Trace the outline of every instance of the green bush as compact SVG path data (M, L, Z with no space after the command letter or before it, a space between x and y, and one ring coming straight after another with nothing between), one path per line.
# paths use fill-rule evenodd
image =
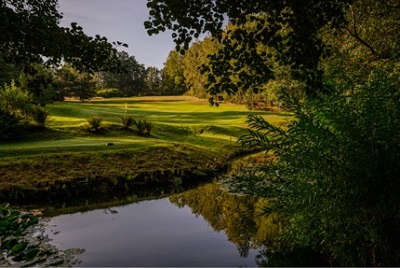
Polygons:
M83 130L88 132L92 132L93 133L98 132L103 129L102 122L103 121L102 117L101 117L97 115L91 115L87 120L87 124L82 127Z
M103 89L97 90L95 95L98 97L108 98L119 97L123 97L125 96L123 92L122 92L116 88L105 88Z
M145 120L134 120L133 124L136 126L137 130L140 135L150 135L151 133L152 127L153 129L154 124Z
M38 106L34 106L29 113L34 123L35 124L40 127L45 127L49 119L49 113L44 107Z
M10 85L4 85L4 87L0 88L0 108L5 112L14 116L20 117L24 117L28 114L32 104L33 100L32 95L28 92L15 85L13 80Z
M15 137L20 133L21 128L20 124L20 120L15 116L0 109L0 141Z
M123 128L128 129L133 125L134 121L135 121L133 117L128 115L123 115L125 116L121 116L121 120L122 122Z
M335 93L318 98L309 98L301 102L286 97L284 100L296 117L285 129L272 125L259 116L249 116L249 134L241 137L241 142L273 152L279 161L264 167L260 176L244 178L241 189L271 199L271 206L265 208L265 213L280 212L286 225L282 239L291 247L309 247L323 253L340 266L366 266L373 265L391 266L400 263L400 256L398 252L400 245L400 179L400 76L388 76L378 71L371 74L367 83L360 83L356 86L329 83L330 89L336 89Z

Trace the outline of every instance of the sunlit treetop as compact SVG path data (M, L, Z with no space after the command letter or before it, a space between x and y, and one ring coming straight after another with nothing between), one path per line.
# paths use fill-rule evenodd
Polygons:
M234 0L148 0L149 14L149 19L145 24L149 34L156 34L167 29L173 30L173 37L178 49L187 49L191 41L202 34L209 33L218 38L224 46L223 50L211 59L212 73L223 77L222 82L213 88L217 90L225 85L233 86L229 79L231 72L235 73L247 66L251 73L243 73L242 82L245 88L264 83L273 74L269 67L265 65L267 55L260 55L256 48L256 44L262 44L275 49L278 53L278 60L284 64L292 66L295 74L311 83L317 81L319 61L324 52L324 46L319 35L321 29L327 25L334 28L346 23L346 11L353 0L286 0L282 1ZM227 21L237 27L224 37L221 33ZM250 31L243 27L246 21L251 21L256 26ZM235 66L227 66L232 59L237 61ZM282 35L282 28L289 29Z
M334 26L344 22L344 8L353 1L346 0L328 0L324 1L308 0L267 1L251 0L244 1L238 0L204 0L200 1L192 0L148 0L147 7L148 5L150 15L149 19L145 24L149 34L156 34L167 29L174 31L173 38L177 45L187 47L193 38L197 38L203 33L210 33L214 35L218 35L224 26L224 22L227 18L237 25L243 23L248 15L264 13L272 15L268 22L272 25L284 23L288 23L293 26L306 29L311 26L313 27L306 32L310 32L321 26L332 22ZM271 32L275 29L270 29Z

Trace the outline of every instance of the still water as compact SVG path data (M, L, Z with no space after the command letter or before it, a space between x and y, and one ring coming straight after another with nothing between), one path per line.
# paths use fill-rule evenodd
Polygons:
M126 203L126 199L119 205L108 206L99 204L97 209L88 208L89 204L78 206L71 210L65 205L58 209L54 208L48 211L50 216L45 233L51 240L52 244L62 251L72 248L83 248L85 252L77 256L79 260L78 266L198 266L235 266L257 266L263 247L261 241L265 239L271 232L262 220L253 216L260 201L249 197L231 195L221 189L217 183L210 183L196 188L173 194L165 194L161 197L144 197L130 196L131 203Z

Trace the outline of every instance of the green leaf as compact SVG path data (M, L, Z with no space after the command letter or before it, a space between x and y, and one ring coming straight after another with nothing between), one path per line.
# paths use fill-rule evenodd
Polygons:
M9 250L13 248L18 242L18 240L14 238L10 238L12 239L8 239L8 240L3 242L4 247Z
M0 227L8 228L12 223L11 222L7 220L4 220L0 222Z
M21 252L27 247L28 243L26 242L23 242L19 243L12 247L14 248L11 249L11 253L16 254L20 253Z
M40 250L38 247L33 247L29 249L28 249L25 254L25 258L26 260L30 260L37 256L41 251Z

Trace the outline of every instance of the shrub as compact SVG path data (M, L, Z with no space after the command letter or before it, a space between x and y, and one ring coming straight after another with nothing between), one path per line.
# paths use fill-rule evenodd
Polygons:
M154 124L150 122L146 122L144 119L145 131L144 133L148 135L150 135L152 129L154 125Z
M8 139L12 137L14 137L20 133L20 123L19 119L15 116L11 114L0 109L0 140Z
M145 120L134 120L134 122L133 122L137 129L140 135L150 135L152 129L154 125L154 124Z
M106 98L120 97L124 97L124 93L119 90L116 88L105 88L96 91L96 96Z
M102 117L101 117L97 115L92 115L87 119L87 123L82 129L88 132L98 132L102 129L103 129L102 125L102 121L103 121Z
M48 121L49 117L49 113L44 107L38 106L34 106L29 113L30 115L30 116L35 124L40 127L45 127L45 126Z
M17 117L23 117L27 115L31 106L33 99L32 95L25 91L15 85L13 80L10 85L4 85L4 87L0 89L0 106L3 111Z
M284 99L295 115L295 120L286 128L276 127L257 115L249 117L249 134L241 138L242 143L263 148L274 153L279 161L263 168L261 174L258 178L246 178L244 186L252 192L270 199L272 205L265 209L267 213L275 211L282 212L285 220L284 240L292 247L311 247L329 256L341 266L363 266L376 265L391 266L400 262L400 257L398 253L400 234L400 195L400 104L399 76L388 76L380 72L373 72L368 82L355 86L334 84L337 92L318 98L307 98L303 103L289 98Z
M133 117L128 115L123 115L125 116L121 116L121 117L123 128L128 129L133 125L135 120L134 119Z

